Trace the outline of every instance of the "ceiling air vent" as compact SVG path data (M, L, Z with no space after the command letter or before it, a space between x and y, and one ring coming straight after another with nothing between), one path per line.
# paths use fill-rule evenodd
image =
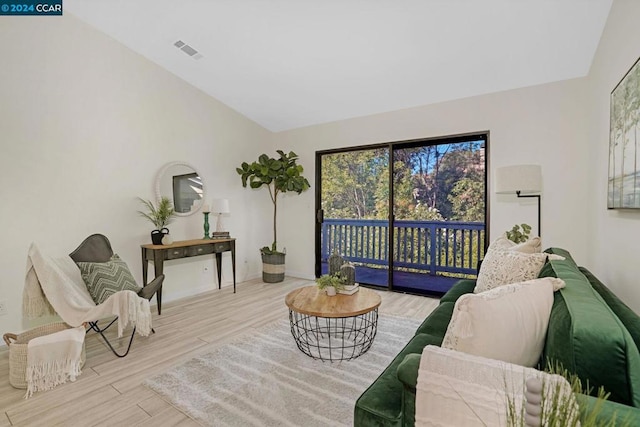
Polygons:
M201 54L195 49L189 45L180 40L179 40L174 43L174 46L182 51L186 54L195 59L199 59L203 57L203 55Z

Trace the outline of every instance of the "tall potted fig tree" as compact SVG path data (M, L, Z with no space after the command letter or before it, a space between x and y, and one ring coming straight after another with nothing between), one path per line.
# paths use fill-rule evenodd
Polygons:
M247 183L253 190L265 186L268 190L273 206L273 240L271 247L265 246L260 249L263 263L263 281L269 283L276 283L284 280L285 266L285 254L277 249L277 208L278 194L286 192L295 192L299 194L308 189L310 185L307 179L302 175L303 167L297 164L298 156L292 151L287 154L280 150L276 150L280 158L273 158L265 154L260 155L257 161L250 164L246 162L236 169L241 178L243 187L247 188Z

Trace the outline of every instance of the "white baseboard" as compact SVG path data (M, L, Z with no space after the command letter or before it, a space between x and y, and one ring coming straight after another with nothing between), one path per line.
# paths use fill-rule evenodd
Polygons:
M163 297L162 301L164 305L165 302L170 302L190 297L197 295L201 293L208 292L217 289L217 286L206 285L202 285L202 286L191 288L185 290L181 290L167 294L163 293ZM243 278L242 282L256 279L261 277L261 273L255 273L247 276ZM233 286L233 282L230 280L223 280L221 287L224 288ZM155 297L151 299L152 303L156 301ZM241 282L237 281L237 284Z

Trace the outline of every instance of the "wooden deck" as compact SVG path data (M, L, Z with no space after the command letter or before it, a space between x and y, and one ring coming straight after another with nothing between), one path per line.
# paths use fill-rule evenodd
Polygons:
M417 273L400 271L395 271L394 274L393 290L418 294L441 295L445 293L460 279L439 275L432 275L425 272L421 273ZM388 269L384 268L376 268L356 266L356 282L363 284L387 288L388 286ZM327 264L323 263L321 268L322 274L327 274L328 270Z

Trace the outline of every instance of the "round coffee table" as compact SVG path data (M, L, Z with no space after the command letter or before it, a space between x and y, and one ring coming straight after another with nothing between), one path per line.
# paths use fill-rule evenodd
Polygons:
M377 332L378 308L381 302L381 297L375 292L369 289L360 287L358 292L352 295L338 295L329 297L315 286L308 286L291 291L285 298L285 302L289 309L289 316L292 335L299 349L307 355L315 359L330 361L350 360L360 356L370 349Z

